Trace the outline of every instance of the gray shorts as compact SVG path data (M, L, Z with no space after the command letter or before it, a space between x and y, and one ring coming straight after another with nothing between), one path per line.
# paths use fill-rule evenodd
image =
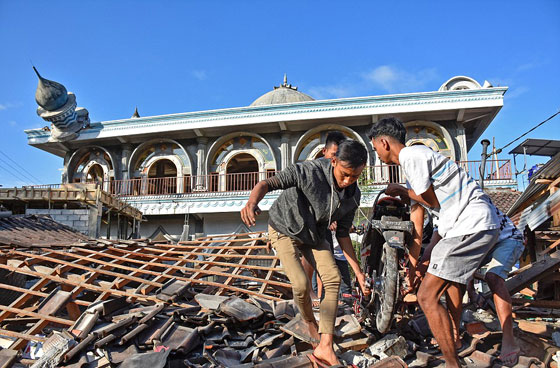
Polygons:
M468 235L441 239L435 246L432 252L429 267L427 272L442 279L463 284L467 283L474 273L480 266L485 257L493 248L499 236L499 229L483 231Z
M497 243L490 253L488 253L482 263L487 268L486 272L494 273L505 280L515 264L521 256L524 250L524 245L522 241L510 238L507 238Z

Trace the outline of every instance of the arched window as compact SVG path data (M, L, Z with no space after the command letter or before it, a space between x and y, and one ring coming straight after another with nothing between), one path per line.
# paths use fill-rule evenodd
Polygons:
M77 150L70 160L67 167L68 171L68 181L76 183L97 183L101 184L104 190L108 190L110 186L110 182L114 179L113 163L111 158L105 150L97 147L88 147Z
M300 162L308 160L312 160L323 156L322 150L324 146L326 139L327 135L332 131L339 130L335 129L329 128L310 135L303 140L298 146L295 157L295 162ZM356 139L356 137L349 132L345 130L340 130L347 138L352 139Z
M185 150L176 142L169 140L147 141L137 147L131 156L129 170L131 177L132 192L136 194L145 195L156 195L192 192L191 173L191 162Z
M104 180L104 172L102 167L98 164L93 164L89 169L86 176L86 182L91 183L102 183Z
M257 182L276 170L276 164L269 145L263 141L259 136L242 135L226 139L222 143L216 142L216 148L211 150L209 164L209 178L208 187L210 191L241 191L250 190Z
M455 154L453 144L450 137L445 136L449 134L438 124L431 122L423 122L419 121L415 122L406 123L407 129L407 140L406 145L409 146L418 144L422 144L443 155L453 160L455 159Z

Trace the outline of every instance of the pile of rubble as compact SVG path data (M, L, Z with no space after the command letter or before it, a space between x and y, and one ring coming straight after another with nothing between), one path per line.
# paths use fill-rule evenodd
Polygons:
M280 267L278 258L269 250L262 232L210 237L177 244L160 243L143 240L66 239L49 246L34 237L29 246L0 241L0 348L0 367L164 367L312 367L315 363L309 358L314 344L293 305L290 284ZM440 352L424 317L413 300L401 303L393 329L386 336L377 333L355 301L353 305L341 304L336 324L335 350L343 363L360 367L444 367ZM560 307L556 301L531 300L515 298L516 335L522 349L518 367L557 367L560 359ZM500 327L494 312L466 308L463 318L463 347L460 354L468 367L501 367L498 358L501 339ZM517 271L506 283L512 293L529 294L528 285L544 277L550 278L560 265L560 252L554 252L545 259Z

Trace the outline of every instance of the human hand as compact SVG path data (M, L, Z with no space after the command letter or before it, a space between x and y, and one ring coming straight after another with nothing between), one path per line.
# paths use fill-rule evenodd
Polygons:
M406 188L398 184L392 183L390 184L389 184L385 190L385 194L395 197L398 196L402 198L407 198L408 196L408 192Z
M329 230L332 231L336 231L337 227L337 222L335 221L331 223L329 227Z
M415 288L417 288L425 276L426 273L430 262L428 258L427 260L422 260L417 264L415 272Z
M248 202L245 206L241 211L241 218L244 223L248 226L251 227L251 226L255 226L256 222L256 216L258 216L261 212L261 211L256 203L254 203Z
M366 285L366 278L364 273L362 272L360 272L356 274L356 277L362 291L362 292L365 296L370 294L371 292L370 288Z

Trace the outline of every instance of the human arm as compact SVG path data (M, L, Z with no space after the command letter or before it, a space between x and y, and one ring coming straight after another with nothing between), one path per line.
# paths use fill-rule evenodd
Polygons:
M349 236L343 237L338 237L337 235L337 240L347 261L352 269L359 283L361 289L364 295L369 295L371 291L366 286L366 278L359 265L351 240Z
M436 196L432 185L424 192L419 195L415 193L415 191L407 188L401 185L392 183L393 184L389 184L384 193L391 196L398 196L402 198L406 198L407 197L417 202L430 208L439 208L440 206L439 202Z
M430 242L424 251L422 258L420 259L416 269L416 277L422 279L426 272L429 265L432 251L434 247L442 238L436 228L435 228L432 235Z
M264 197L269 191L269 187L266 181L262 180L256 184L250 194L249 199L245 206L241 209L241 219L248 227L256 225L256 217L260 212L258 204Z
M417 268L419 255L422 245L423 230L425 210L420 204L416 203L411 208L410 218L413 224L413 236L412 243L409 248L408 259L409 257L408 282L409 288L406 293L414 291L416 270Z

